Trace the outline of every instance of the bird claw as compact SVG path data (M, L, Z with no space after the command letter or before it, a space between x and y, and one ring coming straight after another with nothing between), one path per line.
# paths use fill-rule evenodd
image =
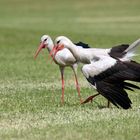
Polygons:
M90 96L80 104L86 104L84 103L92 102L92 101L94 97L94 95L92 96Z
M94 97L98 96L99 94L100 93L90 96L80 104L84 104L90 102L92 103Z

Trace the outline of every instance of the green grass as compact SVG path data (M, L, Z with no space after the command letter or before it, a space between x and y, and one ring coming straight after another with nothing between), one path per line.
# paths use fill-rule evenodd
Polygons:
M107 0L103 1L95 0L76 0L67 1L65 0L56 1L48 0L4 0L0 2L0 140L7 140L13 139L24 140L38 140L42 139L61 140L97 140L138 140L140 136L140 91L136 90L135 93L128 92L133 103L132 108L128 110L118 109L112 105L112 108L108 109L103 107L107 104L106 100L101 96L95 99L93 103L80 106L73 80L74 78L73 74L70 68L67 68L65 72L66 85L65 94L65 104L63 107L60 103L61 92L60 73L57 65L49 63L47 59L48 55L46 50L41 53L36 61L34 61L33 56L40 41L41 35L48 34L54 38L59 35L63 35L67 36L75 42L82 40L83 42L87 42L94 47L101 47L108 48L121 43L131 43L140 37L140 7L139 9L140 1L138 0ZM83 98L84 98L97 92L90 88L87 82L83 76L79 67L78 75L81 88L81 93ZM140 62L140 57L138 54L134 59ZM140 48L137 53L139 54Z

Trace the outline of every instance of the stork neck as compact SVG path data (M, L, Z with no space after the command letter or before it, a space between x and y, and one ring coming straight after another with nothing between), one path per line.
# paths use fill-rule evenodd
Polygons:
M54 45L52 40L51 39L47 47L49 53L52 49L53 49Z
M91 58L94 57L94 53L92 56L91 52L89 55L90 50L89 49L85 49L79 46L77 46L73 44L74 45L68 46L67 47L71 52L77 61L79 61L79 62L87 64L90 63Z
M79 60L80 55L79 54L79 49L76 45L72 44L71 45L66 47L67 48L68 48L75 58L77 60Z

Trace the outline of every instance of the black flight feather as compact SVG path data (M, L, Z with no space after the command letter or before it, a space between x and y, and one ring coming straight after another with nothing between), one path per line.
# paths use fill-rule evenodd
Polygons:
M127 109L131 107L131 101L128 96L127 92L124 90L127 89L133 91L133 87L135 89L140 89L140 87L137 86L133 84L124 81L127 80L138 82L140 82L140 64L136 62L132 61L128 62L122 62L118 61L115 65L99 74L93 77L89 76L87 79L92 85L96 85L97 91L111 102L116 106L118 107L120 106L125 109Z
M116 46L112 47L110 52L109 55L114 58L121 58L126 54L125 50L130 46L127 44L123 44Z
M91 47L87 44L80 41L80 42L74 44L77 46L81 46L83 48L89 48Z

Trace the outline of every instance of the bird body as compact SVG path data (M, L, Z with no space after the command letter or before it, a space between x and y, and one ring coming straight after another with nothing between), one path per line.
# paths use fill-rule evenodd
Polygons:
M98 58L97 55L104 55L109 56L109 54L108 54L110 50L111 49L103 49L89 48L85 48L77 47L74 45L69 48L72 53L73 55L74 53L74 57L75 57L77 61L87 64L88 63L90 63L90 61L93 61L97 59Z
M61 66L65 66L63 67L67 66L71 66L75 64L76 64L76 60L75 57L73 57L72 53L67 49L66 48L62 50L57 53L54 58L55 63Z
M104 56L98 56L99 60L98 58L98 61L93 62L92 60L90 64L85 64L82 68L82 70L84 74L87 78L90 76L92 77L99 74L104 71L116 64L116 60L110 57Z

